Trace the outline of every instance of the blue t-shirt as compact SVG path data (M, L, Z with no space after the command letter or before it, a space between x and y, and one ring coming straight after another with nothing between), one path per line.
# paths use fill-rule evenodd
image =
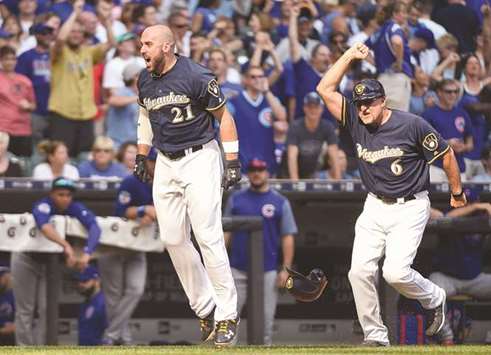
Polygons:
M472 160L480 160L482 151L486 143L487 131L488 133L487 122L485 116L481 113L472 113L471 111L465 110L466 105L472 104L480 102L478 95L473 95L464 90L463 96L459 104L469 115L471 122L472 122L473 142L474 147L472 151L464 153L464 157L468 158Z
M48 101L50 93L51 65L49 52L43 52L45 53L38 52L36 48L34 48L23 53L18 57L15 71L28 77L32 81L36 99L36 113L40 115L48 115Z
M395 57L391 42L392 36L399 36L402 38L404 47L402 71L411 78L413 77L413 69L410 60L410 51L407 38L402 28L391 19L383 24L381 28L368 38L365 44L374 51L375 63L378 74L381 74L385 72L390 71L391 67L395 61Z
M242 90L242 89L241 85L229 82L230 81L225 81L224 83L220 84L221 90L225 98L229 99L238 95L239 95Z
M153 205L152 190L152 185L147 183L142 182L133 175L130 175L123 179L118 190L118 192L115 211L115 215L121 217L125 217L126 211L128 207L137 206Z
M420 117L409 113L397 110L392 110L392 114L386 123L378 127L366 126L359 118L356 106L343 97L342 109L341 126L349 131L354 143L358 159L361 178L363 183L367 190L377 195L392 198L405 197L429 189L429 165L442 156L449 148L448 144L434 128Z
M231 99L228 106L231 113L234 118L237 129L239 141L239 157L241 162L243 173L246 173L246 169L248 162L254 158L258 158L267 162L270 173L274 174L276 170L276 163L274 154L273 123L272 111L265 97L261 93L255 101L251 99L245 90L237 96Z
M106 169L102 170L98 169L94 161L90 160L91 161L84 161L78 166L79 174L80 178L117 178L115 177L123 178L130 174L128 170L120 163L116 162L111 162Z
M105 122L106 124L107 134L114 142L117 148L123 143L129 141L136 141L137 137L137 124L139 108L137 102L121 107L109 106ZM115 96L135 97L136 93L128 87L116 88Z
M101 345L104 332L108 325L106 313L104 295L102 291L99 291L98 293L85 302L80 305L78 321L79 345L88 346Z
M225 209L224 215L229 216L237 215L250 216L262 216L263 220L264 272L276 270L278 263L278 252L280 248L281 237L288 235L292 235L297 233L297 228L289 201L279 193L271 189L263 193L257 192L250 189L246 189L237 192L230 196ZM233 233L230 261L230 265L237 269L245 271L248 269L248 243L249 233L240 231Z
M466 111L462 107L457 105L451 111L445 111L436 105L423 113L423 118L435 128L441 135L445 139L457 138L463 140L467 137L473 135L472 123ZM461 172L465 172L465 164L462 153L455 153L456 158ZM441 160L435 162L435 166L442 168L443 166Z
M304 96L311 92L315 92L316 88L322 77L317 71L315 71L311 64L306 61L306 60L302 58L297 62L293 63L293 67L295 80L296 105L295 112L295 118L297 119L304 116L303 105ZM331 115L328 110L324 107L322 118L327 119L333 123L337 122Z
M101 232L96 220L95 215L80 202L72 201L66 210L62 211L57 210L53 200L49 197L45 197L35 203L32 212L37 228L41 229L43 225L49 223L51 217L55 215L62 215L76 218L88 231L88 239L85 252L90 254L94 251L98 244Z
M0 294L0 328L4 327L8 323L14 323L15 319L15 304L14 297L12 289L8 289L8 290Z

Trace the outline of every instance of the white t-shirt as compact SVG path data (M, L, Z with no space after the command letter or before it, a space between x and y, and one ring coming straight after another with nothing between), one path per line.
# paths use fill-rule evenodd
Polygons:
M121 57L117 57L110 60L106 65L104 69L103 81L102 86L106 89L120 88L125 86L122 73L125 67L132 62L137 61L144 69L145 65L143 58L134 56L127 59L122 59Z
M112 29L114 37L117 37L128 32L128 30L125 25L121 22L116 20L113 20L112 25ZM96 27L95 37L102 43L106 43L107 41L107 31L104 26L100 23L98 23Z
M41 163L36 166L33 171L33 179L42 180L53 180L54 178L53 173L49 164L45 162L46 163ZM73 180L79 180L79 174L78 169L74 166L70 164L65 164L63 168L62 176L66 178Z

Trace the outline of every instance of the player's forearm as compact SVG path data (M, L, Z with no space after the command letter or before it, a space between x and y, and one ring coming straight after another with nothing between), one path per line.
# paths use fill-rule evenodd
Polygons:
M282 246L283 262L282 266L285 267L291 268L292 264L293 264L294 254L294 237L291 235L286 235L282 237Z
M317 92L324 98L329 96L331 93L335 92L344 75L349 69L351 62L355 59L351 53L351 51L347 51L337 60L325 74L319 83L316 88Z
M461 193L462 189L461 181L460 176L460 170L452 149L451 148L444 154L443 158L443 168L447 176L450 185L450 189L452 194L457 194Z
M396 63L401 64L402 64L403 60L404 52L404 47L402 38L399 36L392 36L391 41L394 53Z
M222 144L224 148L225 154L227 160L231 160L238 159L238 136L234 120L233 118L225 107L221 116L220 123L220 136Z
M63 247L64 248L69 247L69 243L61 237L50 223L47 223L40 227L41 232L44 236L51 241Z
M299 179L298 168L298 153L295 151L297 148L293 146L289 146L288 149L288 167L289 175L290 179L294 180L298 180Z
M140 108L139 116L138 118L137 133L138 153L146 156L149 152L151 147L153 138L153 134L147 110L143 108Z
M97 224L98 223L94 223L89 227L88 232L88 237L87 244L84 249L84 253L91 255L95 250L99 242L101 234L101 230Z
M469 215L479 210L479 204L475 203L473 203L463 207L454 209L450 211L446 214L446 217L456 218L459 217L464 217Z

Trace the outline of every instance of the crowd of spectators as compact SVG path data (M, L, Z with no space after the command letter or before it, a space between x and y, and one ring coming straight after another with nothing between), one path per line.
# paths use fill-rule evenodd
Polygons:
M5 0L0 2L0 131L9 135L0 137L0 176L30 176L40 179L51 179L58 176L106 178L123 177L131 172L138 108L136 84L139 72L146 66L139 54L139 36L145 27L160 23L167 24L175 34L177 52L207 66L216 76L227 98L238 128L242 166L255 157L266 161L272 178L358 179L355 150L349 135L339 128L314 91L320 78L348 47L357 42L365 42L372 51L369 60L355 64L338 89L349 97L355 81L369 77L377 77L386 88L388 106L420 115L434 125L455 151L464 180L491 181L487 168L490 102L491 14L488 2L483 0L243 0ZM436 183L446 179L436 165L431 171L431 180ZM4 151L5 141L9 142L7 155Z

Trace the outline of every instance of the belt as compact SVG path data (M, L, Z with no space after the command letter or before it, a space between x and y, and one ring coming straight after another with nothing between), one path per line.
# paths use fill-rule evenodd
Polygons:
M394 198L376 195L377 194L373 194L373 196L385 203L389 204L402 203L400 204L407 202L411 200L415 200L416 198L416 196L415 195L411 195L404 197L398 198Z
M161 151L162 154L168 158L172 160L177 160L183 157L192 153L200 150L204 148L202 144L200 145L195 145L191 147L173 152L169 152Z

